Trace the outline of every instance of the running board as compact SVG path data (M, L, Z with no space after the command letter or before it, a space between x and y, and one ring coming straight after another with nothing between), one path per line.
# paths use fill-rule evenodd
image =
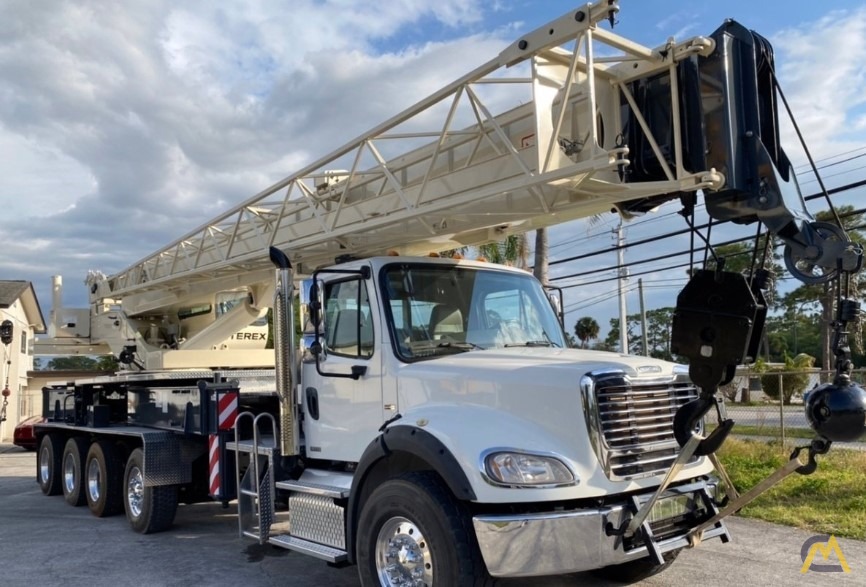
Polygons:
M298 480L289 480L287 481L280 481L276 482L276 487L280 489L301 493L316 495L338 499L343 499L348 497L351 489L334 486L314 483Z
M270 538L269 543L279 547L298 552L332 563L339 563L347 561L348 555L346 551L313 542L296 537L287 535L277 535Z

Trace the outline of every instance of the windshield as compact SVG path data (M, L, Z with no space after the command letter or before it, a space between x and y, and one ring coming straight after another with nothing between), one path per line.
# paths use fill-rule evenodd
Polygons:
M246 291L237 290L231 291L220 292L216 294L216 315L218 318L229 312L237 306L243 304L251 295ZM267 316L262 316L251 323L251 326L267 326Z
M550 304L539 283L531 276L508 271L451 265L415 264L395 264L384 267L382 276L391 332L398 355L405 360L414 360L473 350L517 346L564 346L563 334Z

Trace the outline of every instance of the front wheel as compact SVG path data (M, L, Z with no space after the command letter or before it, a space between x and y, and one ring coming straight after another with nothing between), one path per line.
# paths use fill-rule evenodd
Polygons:
M144 454L141 448L136 448L129 456L125 470L123 484L123 491L125 495L124 504L127 517L133 530L143 534L159 532L168 529L173 523L178 503L177 486L145 486L144 469Z
M489 578L480 555L467 511L452 495L438 476L429 472L413 472L386 482L374 490L364 505L359 519L357 557L361 582L365 587L380 586L409 586L418 587L479 585L487 582Z

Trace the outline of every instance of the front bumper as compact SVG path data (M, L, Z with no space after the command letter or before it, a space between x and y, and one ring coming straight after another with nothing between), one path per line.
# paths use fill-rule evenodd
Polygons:
M631 545L620 536L610 533L606 528L620 528L624 521L632 517L635 507L625 502L616 505L567 511L511 515L479 515L472 518L480 549L489 573L495 577L520 577L550 575L577 572L619 564L649 556L651 553L644 544ZM694 496L696 500L701 500L701 494L709 496L716 487L712 484L703 481L668 489L663 497ZM674 535L652 541L658 554L690 546L687 535L690 528L684 527ZM729 533L722 522L704 531L703 540L719 537L726 541ZM649 499L650 494L631 499L637 503Z

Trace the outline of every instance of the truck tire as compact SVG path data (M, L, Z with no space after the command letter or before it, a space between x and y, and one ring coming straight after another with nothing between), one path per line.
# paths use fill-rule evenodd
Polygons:
M171 527L175 516L178 503L177 487L173 485L163 486L144 486L143 450L137 447L130 455L127 461L123 479L124 506L127 518L134 531L145 534L163 531Z
M67 442L63 451L62 470L62 487L65 500L72 506L82 506L86 501L84 486L84 464L88 447L88 439L79 436L70 438Z
M481 557L466 508L452 496L447 487L437 475L431 472L412 472L385 482L374 490L362 507L358 525L357 559L361 583L364 587L401 585L462 586L493 585Z
M123 509L123 463L113 442L104 439L93 442L88 452L85 463L85 491L87 503L91 513L98 517L105 517L119 514Z
M41 490L46 496L58 495L62 492L61 481L62 473L61 475L63 443L62 440L57 434L50 433L44 435L40 443L39 451L37 461L37 479Z
M637 582L662 572L673 564L680 552L680 549L663 554L665 563L660 565L648 556L640 559L591 571L596 576L607 580L624 583L632 583Z

